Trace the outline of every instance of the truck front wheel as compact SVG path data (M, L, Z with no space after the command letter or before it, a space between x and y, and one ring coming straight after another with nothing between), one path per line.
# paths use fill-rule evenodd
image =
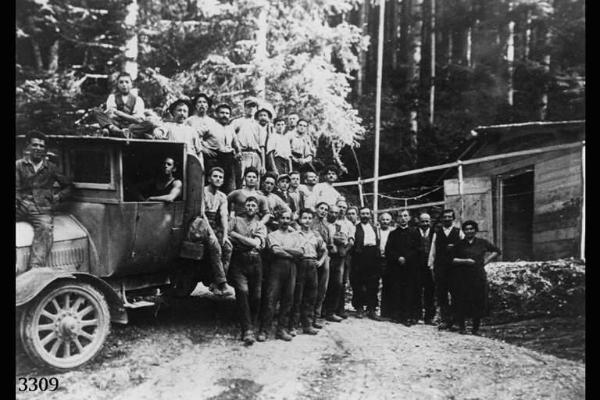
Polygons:
M108 306L103 294L91 285L86 283L68 280L55 282L41 292L26 308L20 317L19 332L24 350L36 364L56 370L63 371L79 367L93 359L100 351L109 333L110 327L110 314Z

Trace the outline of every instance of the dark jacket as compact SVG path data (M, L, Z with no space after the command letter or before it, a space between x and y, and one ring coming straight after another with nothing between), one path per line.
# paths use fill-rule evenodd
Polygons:
M35 173L32 162L27 156L16 161L16 202L28 201L33 202L39 209L53 209L56 205L57 200L60 201L67 197L70 193L72 189L72 184L70 179L60 173L56 165L44 159L41 168ZM53 195L53 185L58 182L61 189L57 194L56 200Z
M355 240L353 250L353 254L361 255L364 247L364 231L360 222L356 225ZM375 233L376 239L376 246L379 247L380 242L380 238L378 229L370 223Z
M415 266L418 260L420 244L420 234L415 228L409 227L405 229L399 227L390 233L386 244L385 253L388 265L394 266L401 266L398 261L399 257L404 257L406 260L405 266Z

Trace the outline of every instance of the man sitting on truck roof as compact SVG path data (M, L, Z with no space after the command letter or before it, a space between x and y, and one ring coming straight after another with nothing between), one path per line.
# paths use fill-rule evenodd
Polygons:
M60 173L57 167L46 160L46 136L41 131L32 131L27 134L27 146L28 154L16 161L16 221L27 221L33 226L34 234L28 268L35 268L44 267L53 245L53 212L57 204L71 193L72 185L71 180ZM57 181L62 189L57 193L53 194L53 186Z
M145 107L142 98L132 93L132 78L130 74L126 72L122 72L117 76L116 88L116 92L108 96L105 107L106 107L106 112L99 109L94 109L94 115L103 130L104 135L108 135L120 137L128 136L124 130L132 125L144 122L144 111ZM148 126L150 133L152 132L152 126Z

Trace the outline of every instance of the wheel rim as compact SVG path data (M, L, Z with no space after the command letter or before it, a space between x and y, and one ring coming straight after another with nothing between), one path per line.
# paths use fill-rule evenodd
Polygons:
M76 287L67 287L53 292L40 302L33 315L32 322L29 328L33 341L33 345L38 355L50 364L66 368L79 365L91 358L102 345L105 338L106 315L102 311L102 307L99 301L86 291Z

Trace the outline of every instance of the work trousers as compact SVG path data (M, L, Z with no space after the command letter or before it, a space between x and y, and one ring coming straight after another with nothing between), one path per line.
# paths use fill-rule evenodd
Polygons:
M189 230L189 240L202 242L205 248L208 252L208 261L212 273L213 283L217 285L227 282L225 270L223 266L222 253L220 242L210 225L207 218L201 217L196 217L192 223Z
M377 246L367 246L362 249L361 253L354 253L353 258L352 271L350 275L350 281L353 293L352 300L352 304L356 311L361 310L365 307L370 311L376 311L378 304L378 300L377 296L379 287L380 273L380 267L378 258L379 250Z
M271 167L271 171L275 172L275 168L276 170L279 175L284 174L289 174L290 170L290 164L288 159L281 157L274 157L274 161L275 165Z
M326 256L325 260L322 266L317 269L317 291L315 304L314 311L314 318L321 318L323 305L325 298L328 284L329 280L330 266L330 257Z
M261 298L262 267L261 256L257 251L251 251L247 252L234 252L232 255L231 267L229 273L229 279L235 291L237 311L242 333L248 330L253 330L257 325L258 317L260 308Z
M350 281L350 275L352 270L353 256L349 253L344 256L345 259L343 269L342 285L341 294L336 312L339 316L343 314L345 310L345 305L346 289Z
M204 155L205 168L207 180L209 178L208 174L212 167L219 167L223 169L225 173L223 185L221 189L226 195L236 189L236 180L235 161L233 153L229 153L217 152L214 157L209 157Z
M346 256L332 255L330 262L329 280L324 305L326 315L330 315L339 312L340 302L343 302L344 298L344 294L343 279Z
M28 269L35 268L45 267L47 260L52 248L53 242L53 216L49 210L41 210L34 202L17 200L16 205L16 220L29 222L32 226L34 231L33 241L31 247L28 265Z
M268 282L262 318L262 330L269 331L271 327L274 313L277 302L280 302L278 321L278 330L286 329L289 325L289 316L293 301L294 291L296 280L296 266L294 260L283 258L273 258L269 268Z
M303 328L311 326L313 321L313 312L315 304L317 292L317 259L303 259L296 264L297 268L296 280L294 292L294 299L291 313L290 328L295 328L299 320Z
M417 288L417 296L416 303L417 307L415 319L420 319L429 320L434 318L436 313L434 298L434 292L435 294L433 275L431 270L426 264L422 264L419 269L419 280ZM424 317L423 314L423 308L424 310Z
M452 311L449 299L450 293L449 265L434 265L434 271L435 297L440 310L440 317L442 322L447 323L451 323L453 319Z

